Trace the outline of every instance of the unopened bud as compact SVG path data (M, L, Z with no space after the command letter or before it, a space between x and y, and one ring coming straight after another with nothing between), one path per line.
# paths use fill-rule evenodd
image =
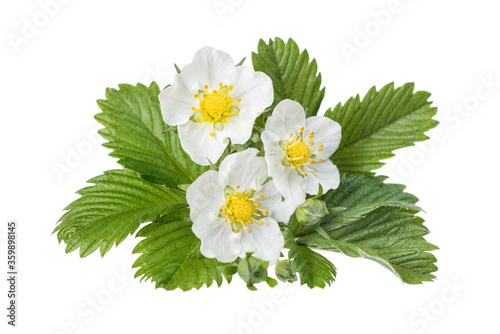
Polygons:
M247 283L247 287L251 290L256 290L254 284L261 282L266 281L268 277L267 269L268 269L268 261L263 261L255 257L251 256L252 253L247 253L245 258L242 259L238 265L237 270L240 277Z
M277 263L275 269L276 275L278 279L284 282L287 282L292 283L296 281L297 281L297 277L292 267L292 261L291 261L287 259L286 260L282 260Z
M326 202L313 198L305 201L305 203L297 208L296 212L295 212L298 222L307 226L312 226L318 224L325 215L329 213L325 203Z

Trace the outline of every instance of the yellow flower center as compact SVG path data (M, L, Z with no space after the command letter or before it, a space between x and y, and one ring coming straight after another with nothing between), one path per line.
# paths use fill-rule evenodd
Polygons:
M244 193L236 193L227 201L227 210L233 220L243 222L249 220L252 216L255 210L253 203L249 197Z
M230 222L235 233L239 233L243 227L248 233L251 233L250 227L254 222L258 225L264 225L264 223L261 219L268 216L269 211L260 207L261 205L259 200L265 196L261 194L257 196L255 194L255 190L251 189L244 192L238 192L241 186L237 186L236 190L230 187L226 187L226 191L228 191L225 195L226 199L226 203L220 210L220 215L218 216L225 218L225 222Z
M316 147L316 143L313 141L314 137L314 132L312 132L306 137L303 132L305 130L303 126L297 134L291 133L289 139L280 142L281 148L286 152L286 156L282 163L287 167L293 167L301 177L308 177L308 171L317 172L316 170L310 167L316 163L320 163L324 160L317 158L317 154L323 151L323 145L321 144ZM312 152L311 149L315 149Z
M290 162L292 164L303 164L309 158L311 153L309 147L303 142L305 141L299 141L294 143L287 145L287 158Z
M234 88L231 86L224 86L223 83L219 83L219 89L211 92L208 91L208 85L204 85L204 90L200 90L199 93L193 96L199 100L199 108L194 107L191 109L195 112L192 119L200 123L204 121L212 123L212 129L217 128L220 132L223 128L225 123L227 123L227 118L236 114L239 113L239 109L235 105L241 102L241 99L233 100L229 93ZM209 135L214 136L214 129Z
M204 115L206 121L217 122L222 120L226 114L228 114L232 103L230 98L223 96L217 92L214 94L208 94L205 99L200 102L201 111Z

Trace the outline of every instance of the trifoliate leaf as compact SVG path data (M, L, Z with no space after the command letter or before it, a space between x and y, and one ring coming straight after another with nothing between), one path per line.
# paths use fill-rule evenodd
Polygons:
M153 221L160 215L176 209L180 206L185 206L185 195L182 191L151 183L140 178L133 172L122 170L113 170L87 181L95 185L81 189L77 193L82 196L70 204L65 208L66 212L59 221L59 225L54 230L57 234L59 242L63 241L67 244L66 252L70 252L80 248L80 257L86 257L100 247L100 252L103 257L114 244L118 245L129 235L134 233L141 223Z
M108 142L102 145L112 150L110 155L119 159L118 162L125 167L134 171L149 181L174 187L180 184L190 184L208 168L195 164L181 147L179 138L175 131L165 131L170 128L163 121L159 104L154 102L150 99L158 96L160 89L153 81L149 87L141 84L134 86L126 84L119 85L119 90L107 88L105 100L97 100L102 112L95 116L96 120L104 126L99 132Z
M162 216L154 222L144 227L137 233L137 237L145 237L135 248L133 253L143 253L134 263L133 268L140 268L135 275L143 280L155 282L156 288L163 288L167 290L172 290L179 288L184 291L201 288L204 284L209 288L215 281L218 287L222 284L222 264L216 260L203 257L199 251L201 242L192 231L192 223L189 219L189 209L182 209L168 215Z
M308 287L312 288L317 287L324 288L326 284L331 285L334 280L335 280L336 272L335 266L323 256L310 249L309 247L297 244L292 234L288 231L284 230L285 242L285 248L289 248L288 256L292 263L293 272L299 272L300 280L301 285L307 284Z
M438 269L435 265L436 259L433 255L427 252L438 249L423 238L428 232L427 228L411 223L416 217L410 213L398 212L400 208L390 207L381 207L347 225L327 230L329 240L317 233L312 233L297 239L297 243L305 246L331 250L341 252L351 257L361 257L373 260L390 270L404 282L411 284L419 284L425 281L431 281L436 277L431 273Z
M415 284L431 280L435 277L431 273L438 269L434 264L436 260L432 254L425 252L437 249L437 247L425 241L424 236L430 232L423 225L423 218L413 215L422 210L414 204L419 200L414 196L404 192L405 186L401 185L382 183L387 178L380 176L372 176L360 173L352 174L341 173L341 180L338 188L330 191L321 198L329 208L345 208L340 210L330 209L330 214L324 217L319 225L321 231L303 228L292 219L290 221L295 236L300 236L297 240L298 244L341 252L352 257L363 257L376 261L393 272L406 283Z
M361 172L368 173L383 166L382 160L392 157L394 150L412 145L416 142L429 139L424 133L437 125L437 121L432 118L438 110L427 100L430 96L429 92L419 91L414 93L414 83L409 83L395 89L393 83L384 86L379 92L373 86L361 101L359 95L351 98L343 105L339 103L333 110L329 109L324 115L339 123L342 127L342 139L339 147L331 159L340 171L351 172Z
M272 79L274 90L274 101L272 107L258 118L256 122L257 127L263 128L271 110L281 101L285 99L290 99L299 102L304 108L308 117L316 115L318 111L325 94L325 88L321 88L321 74L317 73L317 64L315 59L309 62L309 56L307 50L301 52L296 43L291 38L285 43L282 39L276 38L275 40L271 40L267 43L263 40L258 41L258 53L252 53L252 62L255 70L264 72Z

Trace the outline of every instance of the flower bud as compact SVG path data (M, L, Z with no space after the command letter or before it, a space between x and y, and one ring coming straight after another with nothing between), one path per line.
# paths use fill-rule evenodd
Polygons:
M312 226L318 224L325 215L329 213L327 208L325 202L314 198L312 198L305 201L305 203L298 207L295 213L297 218L298 222L307 226Z
M247 287L251 290L256 290L254 284L261 282L266 281L268 277L267 269L268 269L268 261L263 261L255 257L251 256L252 253L247 253L245 258L242 259L238 265L237 270L240 277L247 283Z
M286 260L282 260L277 263L275 269L276 275L278 279L284 282L287 282L292 283L296 281L297 281L297 277L292 267L292 261L291 261L287 259Z

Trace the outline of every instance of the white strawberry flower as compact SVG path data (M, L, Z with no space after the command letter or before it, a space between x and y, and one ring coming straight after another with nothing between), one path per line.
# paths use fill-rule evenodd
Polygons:
M249 66L236 66L230 55L210 47L204 47L195 54L193 62L185 66L180 73L176 74L173 85L168 87L159 94L159 99L164 121L171 126L177 126L182 147L189 154L193 161L201 165L208 165L217 162L227 146L230 139L233 144L243 144L250 138L255 120L273 101L274 93L271 79L265 73L253 71Z
M229 155L222 162L218 172L213 170L207 171L195 180L187 190L186 198L190 208L190 217L193 222L192 229L196 236L201 239L201 252L205 257L214 258L222 262L231 262L240 257L244 257L247 252L254 252L254 256L272 264L276 263L284 245L284 238L277 222L287 222L296 207L290 203L282 201L282 197L271 180L265 183L268 176L264 157L256 157L258 151L252 147L247 150Z
M329 159L339 146L341 138L341 128L339 124L327 117L317 116L306 118L304 109L299 103L289 100L284 100L277 105L272 114L268 119L261 137L264 147L269 176L271 176L276 186L285 199L296 205L300 205L304 203L307 194L317 195L320 183L324 192L338 187L340 179L338 169Z

